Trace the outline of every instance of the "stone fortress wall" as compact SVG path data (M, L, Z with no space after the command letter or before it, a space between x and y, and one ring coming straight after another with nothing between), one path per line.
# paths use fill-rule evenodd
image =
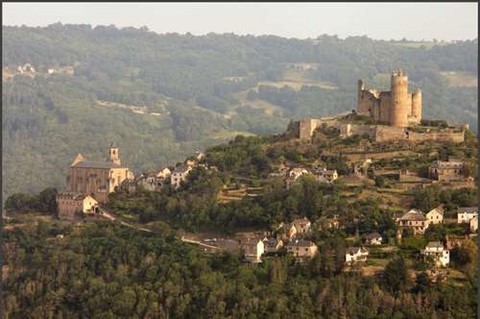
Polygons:
M464 141L464 128L450 128L439 130L420 132L411 129L422 122L422 92L418 89L412 93L408 93L408 76L401 70L392 72L391 79L391 91L379 91L372 89L366 90L361 79L358 84L358 91L357 114L368 116L375 121L375 125L367 125L347 123L338 120L347 114L343 114L317 119L302 119L296 122L296 136L302 140L310 139L316 129L324 124L330 127L334 127L340 130L340 136L346 138L355 135L362 135L367 134L377 142L382 142L400 140L408 140L417 142L426 141L432 141L460 143Z

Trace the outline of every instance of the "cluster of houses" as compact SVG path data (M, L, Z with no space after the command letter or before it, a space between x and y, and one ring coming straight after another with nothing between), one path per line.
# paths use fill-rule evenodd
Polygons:
M311 233L311 222L306 218L295 219L292 223L286 224L281 223L277 229L277 235L273 236L263 233L248 233L240 234L238 239L246 262L257 263L261 262L261 256L267 253L269 254L282 252L290 253L300 262L313 257L317 252L318 248L316 244L305 238Z
M336 170L329 170L323 167L308 168L298 167L288 167L283 165L275 171L268 175L269 178L281 178L284 182L287 189L301 177L305 175L309 175L314 176L317 181L329 184L336 180L339 176Z
M40 67L40 71L35 68L31 63L25 63L25 64L17 66L15 70L8 67L3 67L3 74L8 77L12 77L16 75L24 75L33 77L39 74L43 74L50 75L55 74L74 75L75 71L73 66L67 66L51 67L46 69L46 73L42 73L45 71L44 67Z
M315 256L318 250L318 246L308 238L312 230L312 225L309 219L305 217L304 218L296 219L291 223L287 224L281 223L277 229L277 236L273 237L265 233L248 233L240 234L238 239L246 262L255 263L260 263L262 255L284 252L293 255L298 262L303 262ZM368 250L363 247L352 247L348 248L345 254L345 261L348 266L353 264L366 261L368 254ZM382 236L377 233L371 233L364 238L365 245L382 245ZM329 220L329 228L333 227L338 228L338 219L335 217Z
M179 189L182 184L186 182L191 171L195 167L199 166L206 167L205 164L201 164L205 157L204 153L199 152L194 159L189 159L180 165L174 168L165 167L158 170L141 173L132 180L126 180L123 187L129 191L133 191L140 187L150 191L159 191L167 185L171 185L175 190Z
M426 214L417 209L412 209L398 218L396 220L399 230L397 234L397 238L401 238L402 230L410 229L414 235L423 235L425 231L430 225L443 223L444 219L444 213L442 207L440 206L433 209ZM437 241L435 242L429 242L420 253L426 258L428 257L433 258L434 265L438 267L447 267L450 260L450 250L451 246L447 242L443 243ZM473 233L477 232L478 226L478 207L460 207L457 211L457 224L469 224L469 230Z
M305 217L299 219L295 219L292 223L279 225L275 237L270 236L266 233L252 233L240 234L239 242L242 249L245 261L253 263L260 263L262 255L267 254L283 252L291 254L300 262L313 257L317 253L318 247L308 238L312 230L310 221ZM413 235L423 235L429 225L440 224L444 222L444 212L442 206L438 206L425 214L417 209L412 209L395 219L398 226L397 238L401 240L402 234L405 230L410 229ZM450 249L464 239L457 241L448 239L445 243L437 241L428 243L419 253L426 259L431 259L435 267L448 267L450 260ZM382 245L383 238L377 231L363 236L363 245L350 247L345 252L345 264L349 266L360 263L366 262L369 252L365 246L371 246ZM471 232L476 232L478 228L478 212L476 207L460 207L457 216L458 223L469 223ZM338 227L338 218L332 218L329 222L329 227Z

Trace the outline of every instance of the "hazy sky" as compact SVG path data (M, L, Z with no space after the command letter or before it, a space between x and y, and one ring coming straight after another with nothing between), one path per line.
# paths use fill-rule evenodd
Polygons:
M251 34L255 35L270 34L286 37L305 38L314 38L322 34L337 35L342 38L358 35L366 35L371 38L389 40L406 38L410 40L460 40L478 38L477 28L478 22L477 3L287 3L36 3L3 3L3 25L13 25L44 26L58 22L65 24L115 25L119 27L131 26L136 27L147 26L150 30L160 33L172 32L183 33L189 32L195 35L201 35L211 32L220 33Z

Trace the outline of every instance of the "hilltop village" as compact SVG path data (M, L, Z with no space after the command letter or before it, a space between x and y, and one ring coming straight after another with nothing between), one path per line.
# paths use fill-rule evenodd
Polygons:
M270 213L271 218L258 216L263 222L231 221L235 226L213 234L194 231L181 236L182 240L196 245L206 252L228 251L242 255L245 262L261 263L263 259L288 254L302 264L319 254L318 240L324 236L345 236L350 245L341 252L344 271L361 271L368 276L381 272L390 256L409 253L418 271L425 271L431 281L445 280L449 272L450 252L475 240L478 227L478 212L476 207L465 207L465 201L459 200L455 204L421 199L433 190L443 194L474 189L475 151L465 144L475 142L467 126L451 126L443 121L422 119L422 91L408 92L408 78L403 70L391 74L391 92L365 89L363 81L359 80L357 109L348 114L319 119L306 119L294 122L284 134L267 139L238 137L227 146L214 147L204 153L199 152L173 167L162 167L135 176L120 160L120 149L115 143L111 143L106 161L91 161L78 154L71 163L66 190L57 194L58 217L63 220L79 221L83 218L107 219L150 232L148 221L156 219L152 208L141 209L140 216L134 217L130 202L145 202L145 194L159 194L162 205L170 205L184 196L204 197L209 192L216 208L237 203L245 205L272 195L272 189L279 188L281 192L303 192L304 203L299 203L290 211ZM384 217L371 219L361 206L376 200L375 209ZM176 220L183 220L184 209L173 208ZM340 201L329 207L330 197L339 197ZM187 213L193 216L200 207L193 208ZM360 212L351 211L360 202ZM161 212L169 207L157 207ZM291 205L283 203L282 210ZM306 194L314 189L319 193Z

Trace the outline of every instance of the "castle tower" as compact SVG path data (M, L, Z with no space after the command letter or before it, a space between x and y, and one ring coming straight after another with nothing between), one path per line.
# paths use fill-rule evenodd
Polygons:
M420 123L422 116L422 93L420 89L418 89L413 93L412 94L412 108L411 113L415 118L416 116L416 123L414 124L420 124Z
M115 164L120 165L119 150L115 143L116 142L112 142L110 146L109 153L109 161L114 163Z
M408 92L408 78L401 68L399 71L393 71L391 78L391 95L390 118L390 125L397 127L406 127L408 124L408 116L411 112L411 108L409 106L410 98Z
M365 113L365 111L362 107L362 92L364 89L364 84L362 79L359 79L358 82L357 102L357 113Z

